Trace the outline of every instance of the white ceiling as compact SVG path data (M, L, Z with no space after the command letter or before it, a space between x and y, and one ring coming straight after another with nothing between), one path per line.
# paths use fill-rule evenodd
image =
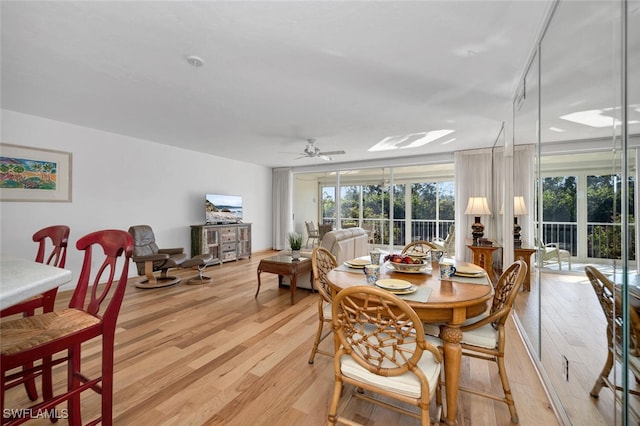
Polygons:
M289 2L147 1L49 1L1 1L2 108L268 166L304 166L323 161L318 159L296 159L307 138L317 138L317 145L322 151L344 150L348 153L333 158L337 162L438 153L493 145L502 125L512 115L512 99L547 9L548 1L356 1ZM366 151L385 137L438 130L451 129L454 133L418 148L381 152ZM185 61L190 54L203 58L205 65L196 69Z

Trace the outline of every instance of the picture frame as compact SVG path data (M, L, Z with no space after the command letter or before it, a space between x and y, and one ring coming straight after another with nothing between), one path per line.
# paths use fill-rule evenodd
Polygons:
M64 202L70 202L72 198L72 154L67 152L0 143L0 201Z

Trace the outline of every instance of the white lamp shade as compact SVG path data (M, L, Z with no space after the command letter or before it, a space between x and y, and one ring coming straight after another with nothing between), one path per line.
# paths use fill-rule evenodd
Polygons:
M470 197L468 203L467 207L464 214L477 216L484 215L491 215L491 211L490 211L486 197Z
M514 199L514 215L525 215L527 214L527 210L525 202L523 196L515 196Z
M515 196L514 199L514 208L513 212L514 216L519 216L528 214L525 202L523 196ZM499 214L504 214L504 205L502 205Z

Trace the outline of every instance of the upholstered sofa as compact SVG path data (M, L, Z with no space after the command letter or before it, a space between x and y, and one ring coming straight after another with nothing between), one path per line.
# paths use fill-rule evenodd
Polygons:
M322 239L320 245L330 251L336 258L338 265L355 258L368 255L369 253L368 234L366 230L362 228L356 227L331 231L327 232ZM310 288L310 278L307 274L297 277L297 288ZM301 250L301 256L310 258L313 250ZM283 276L283 283L288 285L288 278Z

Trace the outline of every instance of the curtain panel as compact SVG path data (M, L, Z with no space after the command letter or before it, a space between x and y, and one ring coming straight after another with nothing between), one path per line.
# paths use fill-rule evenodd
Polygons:
M293 231L293 174L291 168L279 168L273 170L272 203L273 213L272 240L273 249L278 250L284 250L287 246L287 237L288 233Z
M464 214L470 197L486 197L489 204L492 215L496 214L495 210L491 208L493 196L492 191L493 153L491 148L478 150L458 151L454 153L454 168L456 193L455 202L456 206L455 223L461 225L456 227L456 234L455 238L457 258L461 260L470 261L471 257L469 251L466 247L471 241L471 226L474 221L474 216ZM488 238L494 234L494 228L491 223L493 218L489 216L481 217L481 223L485 225L484 236Z

